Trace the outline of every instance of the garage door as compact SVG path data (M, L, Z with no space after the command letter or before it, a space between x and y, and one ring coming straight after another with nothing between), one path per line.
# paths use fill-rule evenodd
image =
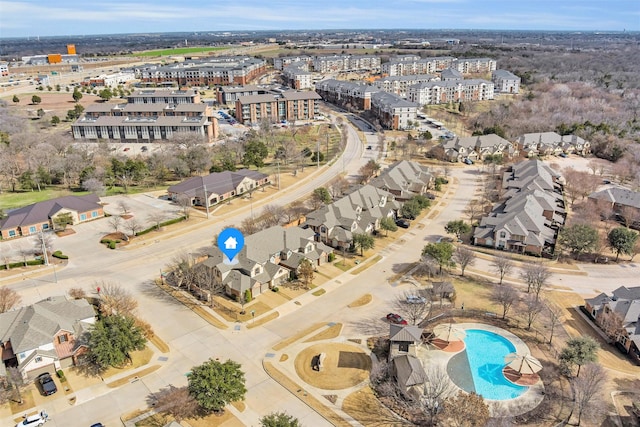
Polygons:
M50 364L33 370L28 372L28 377L30 380L34 380L37 376L45 372L50 374L54 377L56 373L56 369L54 364Z

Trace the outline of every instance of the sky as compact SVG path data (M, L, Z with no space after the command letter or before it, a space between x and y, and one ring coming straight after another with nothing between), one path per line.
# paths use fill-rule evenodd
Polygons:
M388 29L476 29L501 30L611 31L640 31L640 0L230 0L224 1L198 0L0 0L0 37L20 37L164 32L246 31L255 30Z

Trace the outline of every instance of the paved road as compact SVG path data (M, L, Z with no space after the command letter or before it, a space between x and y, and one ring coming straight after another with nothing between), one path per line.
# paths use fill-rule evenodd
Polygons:
M247 376L247 410L241 413L231 409L246 425L256 425L259 417L275 409L284 410L299 418L304 425L322 426L330 424L267 376L261 363L274 344L314 323L322 321L339 321L345 324L344 336L368 335L388 329L383 317L390 309L396 296L412 285L388 283L391 276L417 260L423 246L443 234L443 225L450 220L458 218L481 184L479 172L474 168L453 168L452 175L457 182L446 196L434 209L440 213L433 219L426 218L411 227L398 241L380 252L382 259L358 275L342 274L322 286L329 292L319 298L308 294L298 299L301 305L291 302L279 307L280 317L261 327L249 330L217 330L156 288L151 281L177 252L194 250L210 243L212 235L231 219L236 223L249 213L237 212L185 231L181 236L129 250L106 251L96 241L81 233L60 240L61 249L72 256L73 263L58 273L58 284L50 275L13 284L28 304L50 295L60 294L72 287L91 289L95 280L110 280L127 286L138 299L140 314L171 347L167 361L153 360L163 367L139 381L123 386L115 392L101 384L78 392L78 402L71 408L64 399L52 399L45 407L52 415L51 426L79 426L101 421L109 425L119 425L119 415L145 406L149 393L171 384L179 387L186 384L185 373L193 366L201 363L210 357L230 358L242 364ZM343 162L339 161L325 171L319 171L312 181L279 195L278 203L285 204L306 194L341 171ZM349 174L356 173L362 163L362 146L351 129L345 166ZM365 307L351 310L345 306L365 293L373 294L373 301ZM597 269L592 273L603 275L596 283L601 289L607 278L603 270ZM585 277L572 277L586 289L589 282Z

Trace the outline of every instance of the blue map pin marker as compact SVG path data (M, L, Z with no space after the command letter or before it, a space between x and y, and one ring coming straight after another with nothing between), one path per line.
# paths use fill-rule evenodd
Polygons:
M232 228L227 228L220 233L217 240L217 244L222 253L226 256L227 260L223 260L225 264L234 264L238 263L236 256L244 246L244 238L242 233L238 229Z

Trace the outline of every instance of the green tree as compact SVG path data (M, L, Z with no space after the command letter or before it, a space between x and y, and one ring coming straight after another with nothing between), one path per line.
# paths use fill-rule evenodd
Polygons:
M17 104L18 102L19 104L20 100L18 96L16 95L14 95L12 101Z
M53 117L52 115L51 121L50 119L51 124L55 126L59 124L61 120L60 120L59 116L55 115Z
M385 230L385 235L389 235L388 234L389 231L394 232L398 229L397 225L392 217L385 217L381 219L380 224L380 228L384 230Z
M83 95L80 91L76 88L73 93L72 96L74 100L76 103L80 101L82 99Z
M315 152L315 150L312 154L311 158L313 162L317 163L318 162L322 163L325 159L325 156L323 152Z
M71 212L66 212L68 213L62 213L57 215L52 219L54 227L59 230L65 230L68 224L69 225L74 223L73 218Z
M414 219L420 215L422 208L419 201L415 200L412 198L404 203L401 208L400 213L402 217L409 219Z
M41 97L40 97L37 95L33 95L31 99L32 103L32 104L36 105L41 103Z
M445 242L440 242L438 243L429 243L423 248L422 255L432 258L439 264L440 270L441 274L443 266L452 266L453 264L452 259L455 247L451 243Z
M34 179L33 178L33 173L29 170L27 170L20 175L19 180L20 185L23 190L31 190L35 189L37 185Z
M208 361L199 366L194 367L188 378L188 388L189 392L203 409L208 412L219 412L223 410L226 405L232 402L243 400L246 393L245 382L245 374L241 369L241 365L233 361L229 360L223 363L209 358Z
M638 233L630 229L623 227L619 227L610 231L608 235L608 241L610 246L616 254L616 261L618 261L620 253L624 254L631 255L636 241L638 237Z
M274 412L263 417L259 420L261 427L299 427L301 426L298 419L290 415L285 412Z
M37 110L37 114L38 118L40 118L44 117L46 113L45 113L44 109L41 108Z
M298 277L301 279L305 286L305 287L309 287L313 280L314 276L314 268L312 264L308 259L305 258L300 261L297 272Z
M422 133L421 132L421 136L425 141L429 141L433 139L433 136L431 132L427 130Z
M448 222L445 226L445 231L450 234L454 234L459 240L461 237L461 235L471 232L471 226L462 220L453 220Z
M361 253L361 256L363 256L365 250L373 249L375 245L375 240L373 236L367 233L354 233L353 236L353 243L355 247L360 249Z
M245 152L243 159L243 163L248 166L253 165L259 168L264 166L264 159L268 156L268 151L267 147L262 141L253 140L246 143L244 148Z
M127 360L130 360L130 352L144 349L146 341L141 330L137 325L133 317L127 317L119 315L112 315L103 317L96 322L90 334L89 341L89 358L98 368L105 369L110 366L119 367L123 366Z
M317 187L313 192L311 198L311 202L315 209L319 208L323 205L329 205L332 201L331 195L326 187Z
M113 93L112 92L109 88L105 88L99 92L99 96L103 101L107 101L113 97Z
M560 246L570 251L577 261L582 253L590 252L595 250L598 242L599 236L597 230L592 226L585 224L575 224L563 228L559 235L558 239Z
M561 363L568 368L570 368L574 365L578 365L578 370L576 376L579 376L581 366L588 363L597 361L597 352L601 346L592 338L588 336L582 336L571 339L567 342L566 347L562 349L559 359Z

